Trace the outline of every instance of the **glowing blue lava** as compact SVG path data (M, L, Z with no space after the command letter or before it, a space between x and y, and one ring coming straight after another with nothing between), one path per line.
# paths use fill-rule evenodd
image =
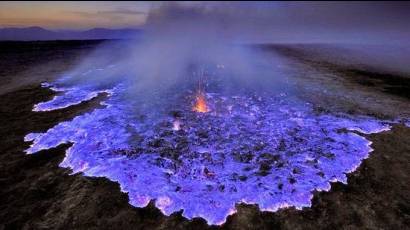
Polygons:
M313 190L326 191L330 190L330 182L338 181L346 183L346 174L355 170L371 151L370 142L356 133L374 133L390 129L389 125L369 117L354 117L343 114L331 115L319 115L314 113L311 105L285 95L245 95L235 96L216 94L208 94L208 100L213 112L201 114L192 112L188 93L181 91L180 101L176 102L174 115L162 114L147 110L136 111L140 104L121 99L124 87L120 85L110 89L94 90L90 87L73 87L64 89L64 93L47 102L41 103L34 107L34 111L47 111L62 108L88 100L103 92L109 92L109 97L104 103L105 107L76 117L70 121L62 122L44 133L30 133L25 137L25 141L32 141L31 147L26 150L29 154L55 147L63 143L74 143L67 151L61 166L72 169L74 174L80 172L87 176L104 177L119 183L123 192L128 193L130 204L137 207L145 207L151 199L155 199L155 205L166 215L183 209L183 216L189 218L202 217L210 224L223 224L226 220L227 216L235 212L235 205L240 202L258 204L261 210L275 211L281 208L293 206L299 209L310 206ZM179 122L176 129L174 122Z

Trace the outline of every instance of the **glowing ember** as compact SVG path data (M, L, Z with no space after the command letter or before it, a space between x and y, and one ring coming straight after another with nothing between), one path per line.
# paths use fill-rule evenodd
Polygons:
M203 113L208 112L210 111L207 105L206 98L204 92L200 91L199 90L196 96L196 101L195 105L193 109L194 111Z

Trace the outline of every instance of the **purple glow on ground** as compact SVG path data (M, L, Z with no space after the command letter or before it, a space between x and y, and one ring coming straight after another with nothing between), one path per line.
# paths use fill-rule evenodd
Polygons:
M370 117L355 117L344 114L332 115L318 115L314 113L311 105L284 95L251 95L231 96L216 94L208 95L209 102L212 107L212 112L199 114L191 111L191 101L184 97L187 92L180 92L182 98L175 107L180 113L177 117L148 111L134 111L138 104L133 105L128 101L121 100L123 89L119 86L110 90L110 96L104 103L106 107L76 117L70 121L62 122L44 133L30 133L25 137L25 141L32 141L31 147L25 151L29 154L55 147L63 143L73 143L60 166L70 168L76 173L83 173L87 176L104 177L119 183L122 191L128 194L131 206L145 207L151 199L155 199L155 205L166 215L182 210L186 218L202 217L210 224L223 224L228 216L235 212L235 204L239 203L258 204L261 210L275 211L281 208L294 206L298 209L310 206L313 190L326 191L330 190L330 182L347 182L346 174L355 170L371 151L370 142L356 133L375 133L390 129L390 125ZM91 99L101 92L73 87L64 90L64 94L48 102L39 103L35 107L35 111L47 111L62 108Z
M87 88L83 89L72 87L74 88L69 88L51 87L52 91L63 93L60 95L55 96L52 100L45 102L38 103L34 106L33 111L49 111L59 109L66 108L73 105L80 104L81 102L88 101L96 97L101 93L112 93L108 90L101 90L95 91L95 89L91 89ZM41 86L46 87L51 86L44 82Z

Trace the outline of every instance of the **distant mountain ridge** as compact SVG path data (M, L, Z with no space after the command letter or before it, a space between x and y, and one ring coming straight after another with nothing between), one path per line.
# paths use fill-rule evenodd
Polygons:
M69 30L63 31L58 31L48 30L41 27L27 27L23 28L0 28L0 40L12 40L14 41L19 40L23 41L42 40L80 40L103 39L130 39L138 37L141 34L142 30L138 29L125 28L123 29L118 29L96 28L88 30L82 31Z

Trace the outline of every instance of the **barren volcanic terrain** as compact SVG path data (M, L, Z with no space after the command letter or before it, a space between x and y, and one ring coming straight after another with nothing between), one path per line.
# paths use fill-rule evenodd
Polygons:
M166 115L160 118L149 110L134 110L121 103L121 84L108 88L62 88L57 81L104 41L62 41L58 42L0 42L0 138L0 229L159 229L207 229L212 228L235 229L407 229L410 225L409 177L410 173L410 73L396 72L386 67L364 64L351 53L328 45L264 45L251 47L286 60L283 65L274 67L290 77L281 82L293 95L271 93L258 89L246 89L238 96L230 91L218 91L221 82L210 82L206 92L195 95L187 84L167 95L167 99L177 101L176 105L162 107ZM130 145L125 138L129 129L137 130ZM345 153L354 153L352 157L345 158Z

